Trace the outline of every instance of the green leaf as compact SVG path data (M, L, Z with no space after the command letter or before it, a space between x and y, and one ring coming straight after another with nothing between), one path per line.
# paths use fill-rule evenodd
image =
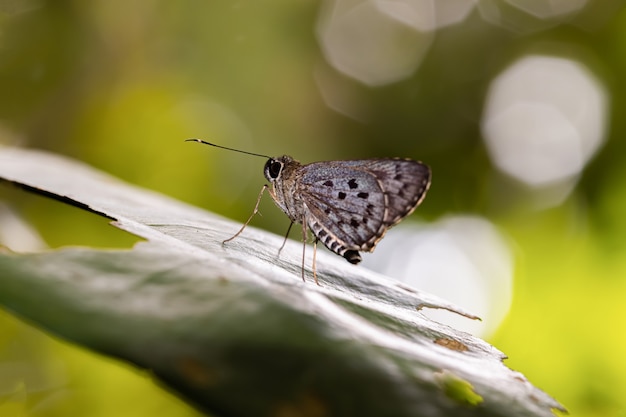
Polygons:
M241 225L170 198L126 184L81 163L47 153L13 148L0 148L0 178L4 181L109 218L115 226L146 239L130 250L101 250L73 248L30 254L0 253L0 305L33 324L70 341L106 355L117 357L152 372L163 384L200 409L222 416L538 416L549 416L562 406L502 363L504 355L484 341L427 319L418 311L423 308L444 308L472 318L470 314L444 301L348 263L341 258L319 251L317 262L320 286L315 285L309 269L306 284L300 280L302 245L290 241L278 257L283 238L249 227L241 236L225 245L220 242L237 231Z

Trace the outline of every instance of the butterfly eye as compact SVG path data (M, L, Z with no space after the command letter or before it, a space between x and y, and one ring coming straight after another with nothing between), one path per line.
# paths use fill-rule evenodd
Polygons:
M269 159L265 166L265 175L268 180L277 179L280 174L283 168L283 163L279 161L273 159Z

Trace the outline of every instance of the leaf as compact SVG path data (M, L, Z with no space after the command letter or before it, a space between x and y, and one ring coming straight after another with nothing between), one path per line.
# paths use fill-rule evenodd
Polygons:
M0 253L0 306L49 332L103 354L113 356L150 370L160 382L200 409L221 416L534 416L552 416L552 409L564 410L558 403L502 363L504 355L484 341L427 319L418 311L422 308L444 308L472 318L471 314L444 301L348 263L341 258L320 252L317 261L320 286L315 285L307 269L308 283L301 282L301 245L291 241L278 257L277 252L283 238L249 227L241 236L225 245L220 242L238 230L241 225L167 197L126 184L81 163L48 153L14 148L0 148L0 177L4 181L109 218L115 226L146 239L130 250L102 250L71 248L32 254Z

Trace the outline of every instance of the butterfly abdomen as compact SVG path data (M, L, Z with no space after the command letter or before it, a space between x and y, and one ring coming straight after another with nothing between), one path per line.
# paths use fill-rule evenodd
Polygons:
M358 251L352 250L347 250L343 255L344 258L349 262L353 264L358 264L362 259Z

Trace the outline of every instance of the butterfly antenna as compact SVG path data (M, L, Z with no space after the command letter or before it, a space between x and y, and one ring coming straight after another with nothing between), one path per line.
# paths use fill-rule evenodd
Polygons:
M270 159L271 157L266 155L254 153L236 149L223 146L214 144L200 139L192 138L193 139L189 139L185 140L188 142L190 141L197 142L215 147L233 151L250 155L262 157Z

